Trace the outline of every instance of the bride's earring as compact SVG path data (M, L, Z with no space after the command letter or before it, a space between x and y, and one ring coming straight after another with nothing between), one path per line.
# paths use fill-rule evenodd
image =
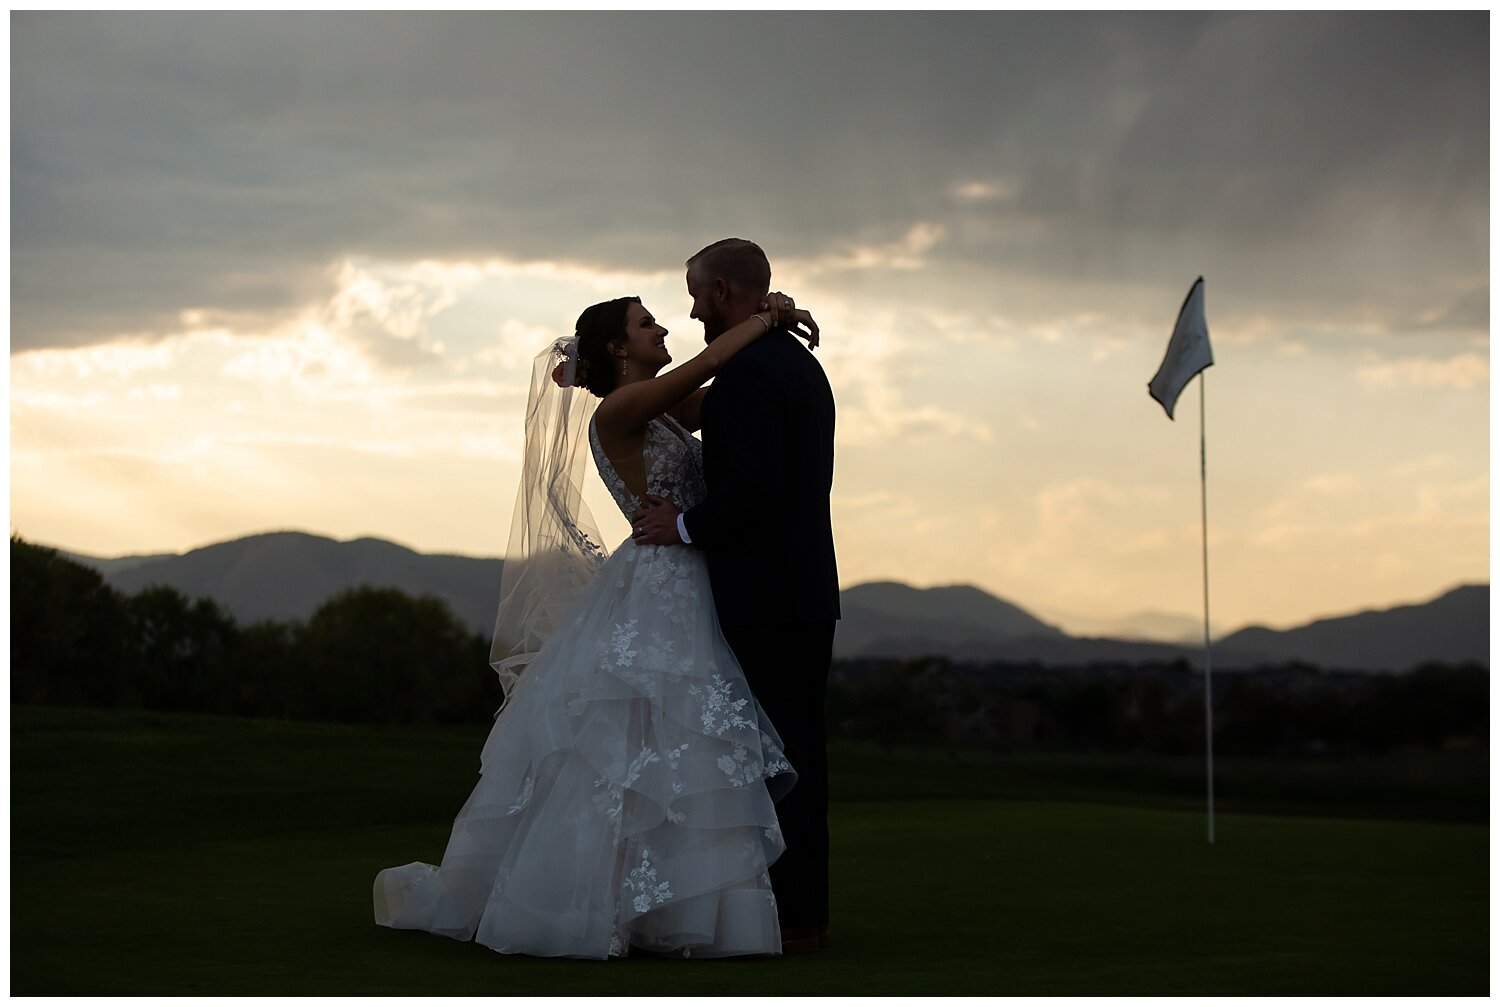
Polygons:
M621 358L621 375L623 377L628 375L628 358Z

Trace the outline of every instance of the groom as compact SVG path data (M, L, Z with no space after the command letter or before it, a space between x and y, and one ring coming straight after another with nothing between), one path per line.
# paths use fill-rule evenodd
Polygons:
M799 340L784 328L775 328L730 359L711 386L700 409L708 497L685 513L655 497L633 517L637 544L689 544L705 552L719 622L750 687L783 740L786 755L799 776L777 808L786 850L770 869L786 953L813 951L827 944L829 839L825 699L839 599L829 502L833 473L834 400L822 368ZM695 319L703 323L706 343L757 313L770 288L770 265L761 247L746 239L728 238L707 246L688 260L686 277Z

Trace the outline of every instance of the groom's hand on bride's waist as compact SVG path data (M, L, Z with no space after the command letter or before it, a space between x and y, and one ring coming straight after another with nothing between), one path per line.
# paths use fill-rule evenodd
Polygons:
M632 518L632 537L637 546L652 545L672 545L683 544L689 541L679 517L681 513L680 509L666 499L648 495L642 507L636 511Z

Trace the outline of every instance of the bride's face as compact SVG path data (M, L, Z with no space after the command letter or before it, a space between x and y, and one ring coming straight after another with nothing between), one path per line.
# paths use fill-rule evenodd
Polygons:
M632 303L627 306L626 333L622 348L632 370L639 367L642 373L654 374L671 362L672 358L665 346L665 340L668 330L657 323L653 315L640 303Z

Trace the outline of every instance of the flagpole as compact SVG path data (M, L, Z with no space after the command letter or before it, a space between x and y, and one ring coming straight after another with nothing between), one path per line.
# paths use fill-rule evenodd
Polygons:
M1200 465L1204 614L1205 678L1205 719L1207 746L1207 812L1208 842L1214 844L1213 775L1213 736L1209 607L1207 532L1206 486L1206 441L1205 370L1199 370L1198 376L1200 384Z
M1180 394L1195 374L1200 379L1200 481L1201 485L1204 639L1205 656L1204 699L1206 752L1208 843L1214 844L1213 789L1213 714L1207 535L1206 449L1206 385L1203 370L1214 363L1204 310L1203 281L1201 274L1191 286L1180 310L1162 363L1148 384L1148 392L1164 409L1169 419L1175 419L1174 410Z

